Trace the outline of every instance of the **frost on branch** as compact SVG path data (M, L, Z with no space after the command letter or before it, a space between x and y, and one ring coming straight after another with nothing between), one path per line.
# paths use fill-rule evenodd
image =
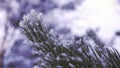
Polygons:
M44 21L43 23L44 17L41 13L34 12L36 11L31 11L31 12L23 17L23 19L20 24L21 27L23 32L29 40L33 42L33 48L32 52L36 59L36 64L35 68L120 68L120 55L116 49L112 48L113 49L104 48L100 48L96 46L94 47L91 46L86 38L85 40L85 37L81 37L81 38L77 40L73 39L69 40L62 40L54 34L49 31L47 26L45 26Z

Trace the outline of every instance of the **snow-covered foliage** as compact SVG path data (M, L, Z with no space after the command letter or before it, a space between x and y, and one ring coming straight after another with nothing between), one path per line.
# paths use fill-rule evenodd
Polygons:
M20 24L23 32L26 36L33 44L33 53L36 58L36 64L35 68L115 68L119 68L120 60L120 55L117 50L113 48L111 49L106 48L102 48L97 46L98 44L94 47L89 43L89 40L87 36L85 37L80 37L79 39L75 40L76 39L66 40L62 40L62 42L59 38L59 35L52 33L48 30L47 26L45 26L45 22L42 20L44 20L44 16L41 15L41 12L40 14L34 11L31 11L30 13L23 17L23 19ZM91 35L89 32L88 35ZM94 40L94 37L93 38Z

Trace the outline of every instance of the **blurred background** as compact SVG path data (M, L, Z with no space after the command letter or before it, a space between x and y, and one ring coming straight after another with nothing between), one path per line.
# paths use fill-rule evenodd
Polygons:
M33 68L33 67L35 64L35 59L33 55L32 54L32 48L31 44L23 44L23 43L25 40L26 39L24 35L21 33L19 25L20 20L22 20L22 16L30 12L30 10L35 10L38 12L42 12L45 16L45 23L48 25L49 29L53 29L53 32L69 38L71 36L79 37L83 36L87 36L96 44L101 46L102 47L113 47L120 51L120 6L120 0L0 0L0 68Z

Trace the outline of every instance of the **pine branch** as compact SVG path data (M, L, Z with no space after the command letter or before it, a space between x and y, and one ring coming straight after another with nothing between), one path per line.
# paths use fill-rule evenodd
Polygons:
M29 40L33 42L33 54L35 55L37 63L35 67L42 68L120 68L120 56L119 52L115 49L114 48L110 49L106 48L101 48L97 46L93 47L89 44L88 40L85 39L85 37L82 37L78 40L73 40L75 39L70 40L66 40L63 42L62 41L58 39L56 35L51 33L50 32L43 22L44 18L43 18L44 16L40 13L38 14L37 12L33 11L23 17L23 19L20 24L21 27L23 32Z

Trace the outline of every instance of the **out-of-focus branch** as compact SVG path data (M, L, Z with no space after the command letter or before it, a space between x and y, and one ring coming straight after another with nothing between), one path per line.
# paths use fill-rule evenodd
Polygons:
M3 37L0 49L0 68L3 68L3 58L5 51L5 42L7 38L8 32L8 20L9 10L8 12L9 8L9 4L10 2L11 1L7 0L5 2L5 6L6 10L5 8L7 14L6 15L6 21L3 23L5 23L4 26L4 37Z

